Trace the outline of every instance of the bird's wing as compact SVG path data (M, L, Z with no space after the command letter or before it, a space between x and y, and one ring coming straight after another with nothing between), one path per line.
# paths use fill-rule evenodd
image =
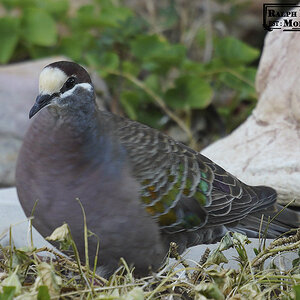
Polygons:
M262 205L256 192L220 167L204 156L181 143L158 131L139 123L124 119L116 119L116 130L120 140L127 152L133 175L141 185L141 201L150 215L158 219L161 228L169 232L175 232L187 230L195 230L206 225L211 226L232 223L243 218L251 211Z

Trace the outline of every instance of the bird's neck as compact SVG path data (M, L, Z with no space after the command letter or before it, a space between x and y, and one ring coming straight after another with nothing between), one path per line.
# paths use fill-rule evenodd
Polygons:
M99 163L103 164L113 161L113 157L120 157L122 150L119 145L117 140L109 133L110 128L101 122L98 109L94 106L92 109L88 110L75 111L64 114L58 114L50 110L46 113L48 113L49 130L53 135L50 142L57 148L56 155L58 160L60 157L64 159L69 156L77 163L90 161L93 163Z

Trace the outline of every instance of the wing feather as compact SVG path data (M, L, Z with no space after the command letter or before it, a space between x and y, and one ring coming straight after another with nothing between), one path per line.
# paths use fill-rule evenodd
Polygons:
M119 138L121 144L126 150L133 175L140 184L141 188L141 200L147 212L152 216L157 219L162 229L167 232L191 231L208 226L215 226L237 222L261 205L262 200L252 188L242 183L238 179L204 156L183 144L175 141L166 135L145 125L113 115L114 119L115 133Z

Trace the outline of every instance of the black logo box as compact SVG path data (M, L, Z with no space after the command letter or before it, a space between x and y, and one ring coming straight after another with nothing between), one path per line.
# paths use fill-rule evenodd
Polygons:
M265 3L263 6L263 26L265 30L271 31L275 29L281 29L284 31L300 31L300 19L295 21L295 18L300 17L300 5L290 3L288 4L269 3ZM283 18L280 20L278 19Z

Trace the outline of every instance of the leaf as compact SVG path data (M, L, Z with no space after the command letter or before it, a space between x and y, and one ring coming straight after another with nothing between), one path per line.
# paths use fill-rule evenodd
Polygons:
M256 70L255 68L245 67L237 67L235 68L228 68L228 72L224 72L220 74L218 78L219 78L220 82L222 82L227 86L232 89L240 92L240 99L255 98L256 98L255 83Z
M144 59L148 59L161 52L166 46L166 41L157 35L139 35L131 44L131 48L133 55L142 60Z
M101 21L99 19L99 15L95 9L96 8L92 5L84 5L80 7L77 12L77 16L76 20L78 24L77 23L78 29L77 27L78 31L80 29L89 28L97 26L101 26L103 25Z
M41 285L40 287L39 285L38 291L37 300L50 300L50 297L48 287L45 285Z
M256 256L261 252L256 248L253 248L253 251ZM293 264L293 266L294 266L294 265Z
M297 258L292 261L292 266L295 268L300 266L300 258Z
M186 49L183 45L177 44L172 45L168 43L165 39L157 35L139 35L135 40L131 42L131 50L133 54L140 60L144 62L143 68L149 71L157 70L161 72L166 73L171 66L178 66L182 63L185 56Z
M21 286L22 288L18 275L16 273L18 268L16 268L16 270L10 275L1 282L1 286L4 287L13 287L15 288L14 291L15 294L19 294L21 291Z
M127 293L123 299L126 300L143 300L144 298L144 294L143 289L139 287L136 287L133 289L128 293Z
M105 53L99 57L99 67L102 68L109 70L114 70L118 69L119 65L119 58L117 54L112 52L109 52Z
M39 264L37 268L39 276L36 280L36 282L37 286L41 286L46 285L51 296L55 296L59 294L61 283L62 285L62 278L55 274L55 271L53 266L45 262L43 262Z
M16 287L12 286L5 286L3 287L3 291L4 292L0 293L0 300L12 300L14 298Z
M138 115L137 121L138 121L151 127L158 129L162 128L163 125L165 125L167 118L166 120L166 116L155 108L150 108L147 106L146 108L140 109L139 109L137 113Z
M122 22L127 21L125 20L132 16L132 11L128 8L124 6L116 6L110 1L109 3L102 0L98 1L100 5L85 5L81 6L77 12L77 18L81 28L84 27L115 28L121 27Z
M80 60L82 57L83 49L87 42L85 38L83 38L78 34L74 35L70 36L72 37L64 37L61 39L60 48L59 47L60 52L69 57L73 60L76 61Z
M23 8L35 6L36 4L36 0L1 0L1 3L7 7L7 8L11 9L15 7L19 7L25 9Z
M146 21L138 17L130 16L125 20L117 22L120 24L116 27L105 26L101 32L101 36L98 40L98 45L105 50L114 50L117 48L119 52L124 53L128 52L130 42L134 39L140 34L147 31L147 25ZM123 55L123 59L125 58Z
M68 238L69 236L69 231L68 226L67 224L63 224L63 225L55 229L51 235L45 238L48 240L51 241L62 241Z
M207 107L211 103L212 97L212 90L209 84L205 80L201 79L196 76L184 76L178 78L175 82L175 87L168 90L165 95L165 100L169 106L175 109L186 109L190 108L197 109L202 109Z
M31 8L26 10L25 9L24 22L24 31L23 35L25 40L32 44L42 46L55 46L57 39L57 30L55 22L49 13L41 9L37 8Z
M225 37L227 38L219 39L216 41L215 52L216 56L220 57L221 58L227 62L233 64L245 63L249 63L253 61L259 57L259 50L255 48L250 46L243 42L233 37Z
M211 283L203 283L205 282L201 283L196 286L195 287L195 291L196 291L201 294L202 294L208 298L209 299L221 300L225 299L225 298L222 292L218 287L217 284Z
M156 92L159 92L160 91L160 87L159 76L156 75L156 74L152 74L148 76L147 77L144 82L147 86L148 87L152 90Z
M149 106L152 102L152 100L144 91L137 89L138 90L131 89L133 90L125 90L121 92L120 101L126 113L130 118L134 120L138 120L149 125L153 120L156 124L157 119L161 118L161 114L158 115L150 110ZM149 122L149 118L151 119ZM153 126L156 127L158 126Z
M251 242L246 235L236 232L234 232L232 238L232 239L234 243L234 244L238 244L245 245L251 243Z
M97 52L98 51L92 51L94 52L90 52L85 55L85 59L87 60L88 64L94 67L97 67L101 76L106 77L109 73L111 71L118 69L120 61L118 55L112 52L107 52L102 54L102 55Z
M300 285L295 286L293 287L295 292L296 296L295 300L300 300Z
M44 1L39 1L40 5L40 7L55 17L61 18L61 17L65 16L69 8L69 1L67 0L42 0Z
M221 250L216 249L212 251L212 252L209 256L206 262L206 264L210 265L212 264L216 264L218 265L222 263L228 263L228 261L224 254L220 251Z
M137 77L140 71L140 69L139 65L132 62L128 60L127 61L123 61L122 64L122 69L124 73L128 73L136 77Z
M156 54L153 54L151 59L158 63L158 64L160 71L165 71L163 70L167 69L166 71L171 67L180 66L183 61L184 58L186 53L186 49L183 45L177 44L173 45L168 45L160 52Z
M137 93L132 91L123 91L121 94L120 100L121 104L129 118L133 120L137 120L137 112L140 101L139 97Z
M219 251L223 251L228 249L232 247L233 247L233 242L231 237L231 233L229 232L227 232L223 238L221 240L219 244L218 249Z
M183 67L183 70L190 73L194 73L200 75L205 74L205 71L204 64L191 60L186 58L187 59L184 59L182 67Z
M204 65L204 70L210 74L213 73L218 73L228 67L228 64L221 59L220 57L215 57L217 58L214 58L209 62Z
M0 63L6 63L9 61L13 54L17 44L19 37L19 20L18 18L10 17L2 17L4 18L0 18L0 46L1 44L0 51Z
M51 235L47 237L46 236L46 240L52 241L56 241L60 242L60 248L64 250L68 250L72 242L68 226L67 224L63 224L63 225L55 229Z
M19 264L29 263L31 259L28 253L30 253L32 251L32 247L30 250L29 248L27 249L18 248L13 251L12 262L13 267L17 268Z
M134 14L132 12L128 7L122 6L118 6L114 5L113 1L109 1L99 0L98 1L100 4L100 11L99 22L104 26L118 27L122 26L122 22L123 22Z

